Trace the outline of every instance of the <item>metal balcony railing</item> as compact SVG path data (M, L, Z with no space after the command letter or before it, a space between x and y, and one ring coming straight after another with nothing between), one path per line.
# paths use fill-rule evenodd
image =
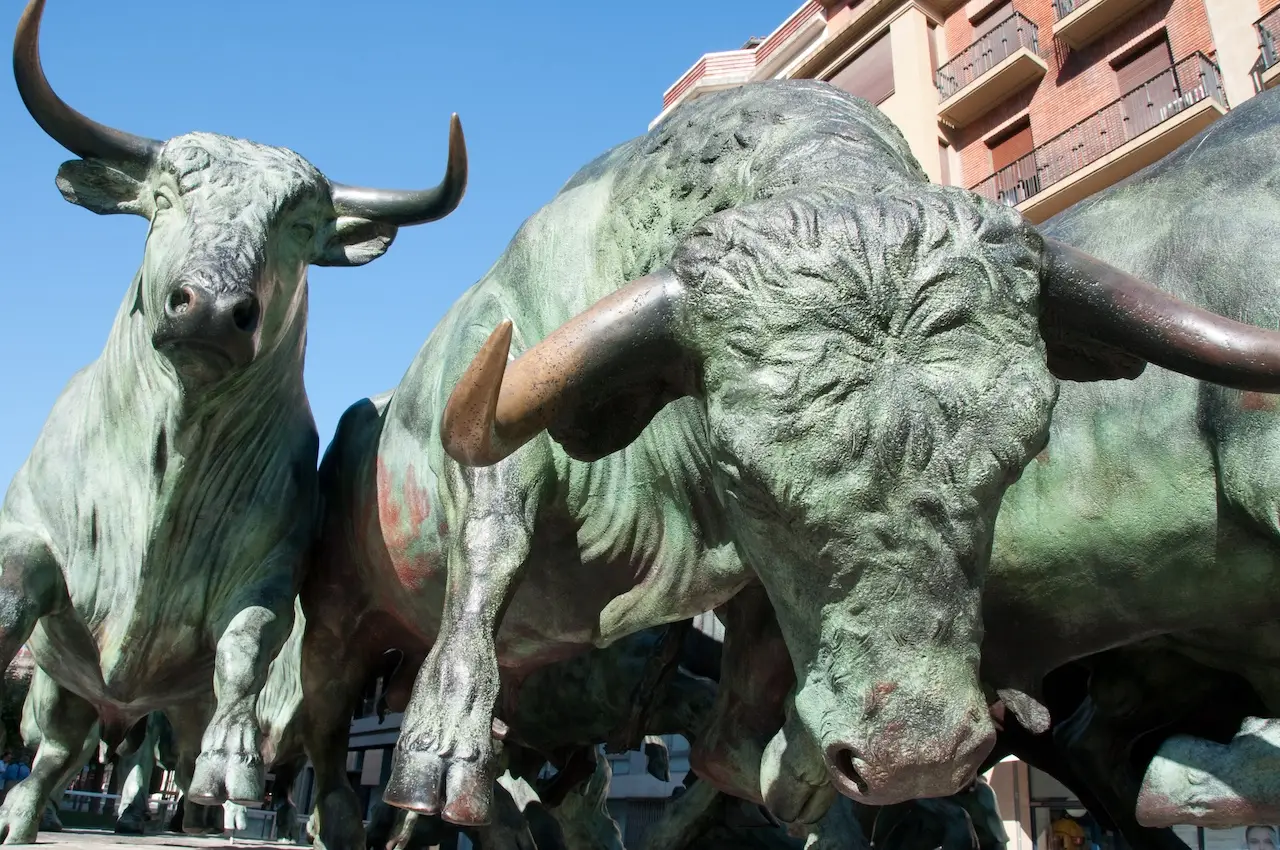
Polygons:
M1019 13L1015 13L987 32L939 69L936 74L936 83L941 100L945 100L974 82L1021 48L1026 48L1039 55L1038 30L1035 24Z
M1263 88L1262 81L1262 74L1280 61L1280 56L1277 51L1276 34L1280 32L1280 7L1277 7L1256 21L1254 25L1258 35L1260 54L1251 71L1256 92L1261 92Z
M1197 51L1043 144L971 188L973 192L1013 207L1096 161L1197 103L1210 97L1227 107L1218 67Z

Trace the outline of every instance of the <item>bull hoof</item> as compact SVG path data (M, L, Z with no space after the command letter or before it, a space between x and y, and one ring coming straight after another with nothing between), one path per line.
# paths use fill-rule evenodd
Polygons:
M43 814L47 798L35 782L28 778L10 790L0 808L0 837L4 844L35 844L39 821Z
M490 821L493 802L494 760L491 748L486 740L484 750L473 752L472 758L443 757L433 752L419 750L411 751L398 746L395 751L391 776L384 794L384 800L393 806L426 815L439 815L447 822L466 827L485 826Z
M128 835L140 835L144 834L144 818L137 811L125 811L117 820L114 826L114 831L117 834ZM44 829L43 824L41 829Z
M183 813L181 827L183 833L192 835L221 834L223 831L224 812L221 806L209 806L196 803L188 797L184 801Z
M265 788L265 768L261 758L255 753L232 753L225 751L209 751L201 754L198 759L188 795L196 803L207 806L218 806L227 801L243 805L261 802Z
M242 805L229 801L223 805L224 815L224 828L230 831L244 831L247 827L247 819L246 808Z

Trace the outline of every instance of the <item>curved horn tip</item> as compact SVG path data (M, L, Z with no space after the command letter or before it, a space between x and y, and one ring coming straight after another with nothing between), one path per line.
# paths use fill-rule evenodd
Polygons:
M468 156L465 137L459 116L456 112L451 114L447 171L452 176L456 171L460 184L458 191L458 200L459 204L468 182L469 174Z
M13 72L20 97L27 110L37 123L50 137L79 157L148 162L162 146L159 141L114 129L89 119L61 100L49 83L42 68L39 49L39 32L46 0L30 0L20 19L15 33L13 51Z
M485 341L452 391L441 418L440 434L446 453L458 463L468 466L487 466L498 462L507 455L493 446L496 411L508 360L514 324L508 319L501 322Z
M361 187L334 182L330 182L332 202L339 213L363 217L397 227L412 226L439 220L451 214L461 202L468 183L468 165L465 139L458 116L455 112L451 117L445 177L435 188L424 190L390 190Z

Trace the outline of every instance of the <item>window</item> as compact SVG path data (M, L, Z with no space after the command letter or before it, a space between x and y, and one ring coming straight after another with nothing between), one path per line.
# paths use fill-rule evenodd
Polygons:
M1173 64L1171 51L1166 35L1162 32L1156 40L1131 53L1115 66L1120 95L1127 94L1171 68Z
M1015 12L1012 0L1007 1L991 8L973 21L975 41L988 33L997 26L1010 18Z
M1121 113L1123 118L1125 139L1131 139L1159 124L1169 115L1171 107L1175 112L1180 106L1180 95L1174 72L1171 52L1166 35L1162 32L1157 39L1132 52L1115 66L1118 87L1121 95Z
M1034 145L1029 118L989 143L993 172L999 171L1032 152Z
M887 31L875 42L864 50L831 78L830 82L842 90L864 98L877 106L894 93L893 62L889 35Z
M939 139L938 143L940 162L940 185L953 185L952 180L950 162L950 146L946 141Z
M1034 143L1029 118L1020 121L1002 134L988 142L997 201L1013 207L1040 191L1039 175L1034 150Z

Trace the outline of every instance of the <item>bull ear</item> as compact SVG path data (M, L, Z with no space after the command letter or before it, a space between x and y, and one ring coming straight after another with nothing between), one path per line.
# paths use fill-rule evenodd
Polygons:
M1041 334L1046 346L1046 359L1050 372L1059 379L1082 382L1138 378L1147 364L1145 360L1117 347L1090 333L1087 318L1059 300L1045 299L1039 323Z
M357 217L340 216L334 220L317 255L312 262L320 266L359 266L381 257L390 246L396 236L397 227Z
M154 210L152 198L141 175L127 173L128 166L95 159L78 159L65 162L59 168L55 182L65 199L99 214L131 213L149 218Z

